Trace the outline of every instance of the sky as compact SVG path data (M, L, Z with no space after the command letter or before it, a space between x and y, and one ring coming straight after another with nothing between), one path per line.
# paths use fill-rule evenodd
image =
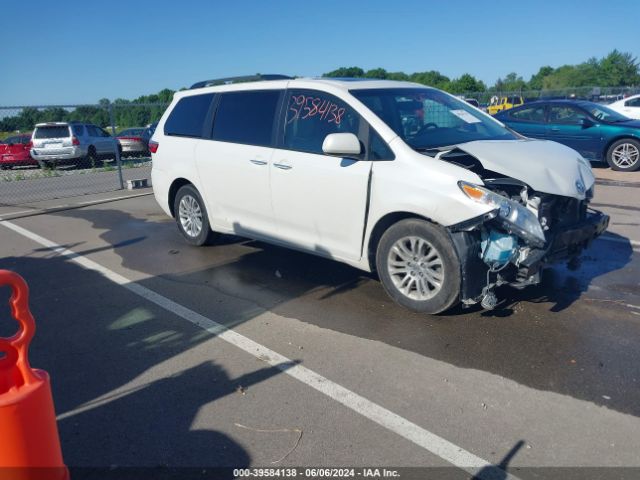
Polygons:
M557 66L580 63L591 57L601 58L615 48L640 58L640 0L608 0L461 1L394 0L255 1L251 0L203 1L128 0L107 2L34 0L27 2L7 2L2 9L3 26L0 32L0 106L94 103L103 98L134 98L166 88L179 89L200 80L256 73L278 73L301 76L317 76L345 65L407 72L437 70L453 79L468 72L490 85L513 70L527 80L543 65Z

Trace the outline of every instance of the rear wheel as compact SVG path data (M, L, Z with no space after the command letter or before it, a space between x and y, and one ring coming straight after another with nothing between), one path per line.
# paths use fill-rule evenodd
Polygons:
M103 162L98 156L94 147L90 146L87 153L86 157L82 163L84 168L97 168L102 166Z
M454 306L459 300L461 280L460 271L460 263L449 236L443 228L421 219L407 219L394 224L382 236L376 252L376 265L380 279L385 290L397 303L416 312L434 314L442 312Z
M199 193L192 185L185 185L177 191L174 203L174 209L176 222L181 233L188 243L198 246L207 245L213 243L219 235L211 230L206 209Z
M640 142L634 139L622 139L613 143L608 149L606 158L608 163L612 170L621 171L636 171L640 166Z

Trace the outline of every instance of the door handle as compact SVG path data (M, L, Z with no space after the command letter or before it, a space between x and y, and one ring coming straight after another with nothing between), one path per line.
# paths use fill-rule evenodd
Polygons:
M552 127L550 130L553 132L557 132L561 130L560 129L556 127Z
M286 163L274 163L274 166L280 169L287 170L291 169L292 167L292 166Z
M250 162L256 165L266 165L267 163L267 161L255 159L251 159Z

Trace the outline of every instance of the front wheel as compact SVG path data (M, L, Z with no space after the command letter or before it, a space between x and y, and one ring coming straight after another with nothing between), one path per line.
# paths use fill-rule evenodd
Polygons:
M210 244L214 242L218 235L210 229L207 213L204 204L198 191L191 185L185 185L179 189L175 198L174 205L175 218L179 229L181 233L188 243L198 246Z
M608 163L612 170L621 171L636 171L640 166L640 142L634 139L622 139L613 143L608 149L606 157Z
M416 312L434 314L442 312L454 306L459 300L461 280L459 260L447 232L441 227L420 219L407 219L394 224L383 235L378 246L376 256L376 264L379 277L386 292L399 304Z

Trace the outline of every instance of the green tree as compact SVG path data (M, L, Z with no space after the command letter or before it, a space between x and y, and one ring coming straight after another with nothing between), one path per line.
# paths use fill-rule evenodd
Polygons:
M379 79L387 79L388 77L388 73L385 69L381 68L375 68L377 69L372 69L367 71L364 76L366 77L364 78Z
M323 77L354 78L359 78L364 77L365 73L363 69L359 67L342 67L327 73L323 74Z
M522 77L517 75L518 74L514 72L507 74L504 79L500 78L496 81L492 89L493 90L503 92L511 92L520 91L524 90L527 86L527 82L524 81Z
M418 83L437 88L444 88L450 81L449 77L446 76L437 71L431 70L432 71L416 72L409 75L409 80L413 82Z
M486 85L482 81L477 79L470 74L466 73L457 78L452 80L446 85L445 90L446 90L452 93L460 94L470 92L482 92L486 90Z
M616 48L599 62L600 74L598 79L601 86L623 86L636 85L640 84L640 75L639 66L635 58L629 53L625 53L619 52Z
M536 74L532 75L532 76L528 83L528 89L535 90L541 90L543 87L543 82L546 77L550 75L554 72L554 68L550 66L542 66Z

